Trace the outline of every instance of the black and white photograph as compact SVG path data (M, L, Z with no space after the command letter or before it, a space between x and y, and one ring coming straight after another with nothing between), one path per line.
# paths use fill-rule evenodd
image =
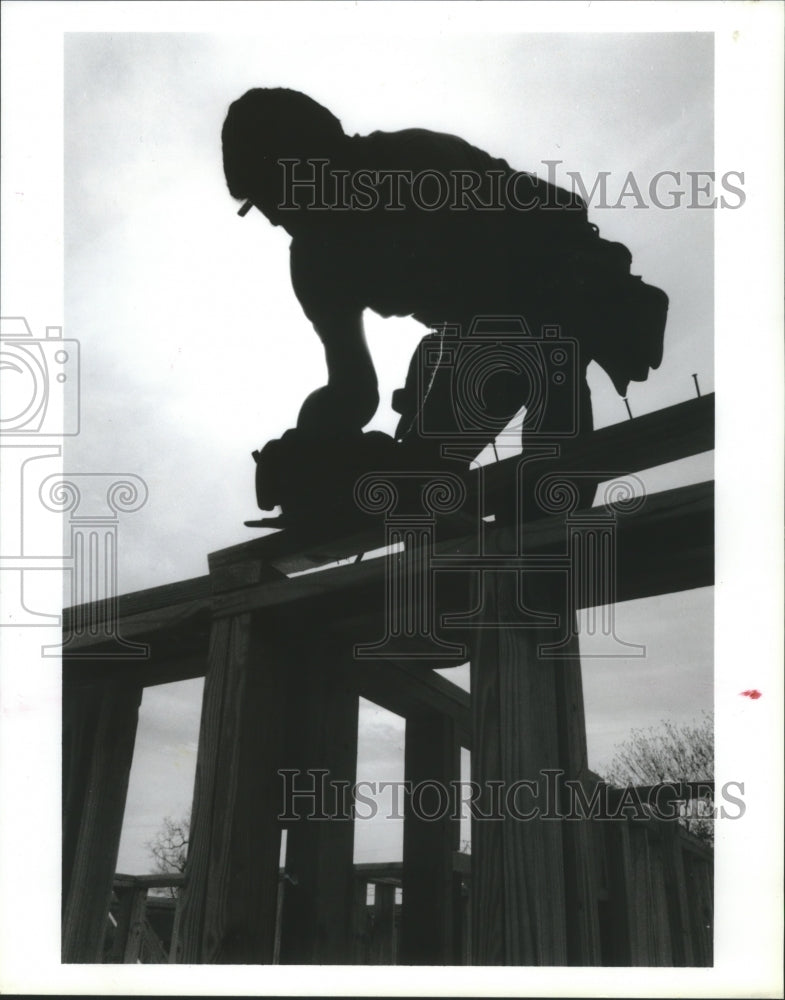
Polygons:
M0 989L9 993L285 995L778 996L782 988L783 6L778 3L23 3L3 2L3 234L0 450L2 469L0 732Z

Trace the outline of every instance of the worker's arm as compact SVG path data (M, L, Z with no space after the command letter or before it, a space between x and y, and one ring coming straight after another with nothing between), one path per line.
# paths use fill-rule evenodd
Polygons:
M361 306L353 302L345 287L352 277L341 272L337 261L315 262L313 254L298 250L293 242L291 264L293 287L302 307L324 345L328 374L328 385L310 394L303 404L298 419L298 429L326 433L360 429L372 419L379 402L377 377L365 338Z
M299 429L326 432L359 430L370 421L376 411L379 401L377 377L365 339L361 314L332 316L314 326L324 345L328 372L328 384L309 395L301 408L297 425Z

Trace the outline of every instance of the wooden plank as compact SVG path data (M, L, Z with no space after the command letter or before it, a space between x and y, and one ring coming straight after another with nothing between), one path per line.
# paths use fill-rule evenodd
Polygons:
M114 889L123 888L139 888L144 887L145 889L158 888L181 887L185 882L184 873L174 873L166 874L130 875L116 873L113 880Z
M355 877L353 863L354 825L351 794L334 793L331 782L343 782L350 790L356 780L359 698L346 667L349 655L343 645L311 642L304 637L288 649L290 669L286 724L287 738L282 767L294 772L290 787L296 790L314 789L314 797L295 797L285 803L287 813L297 818L287 821L286 873L289 878L282 912L280 964L350 964L352 959L352 928ZM313 772L325 769L324 781Z
M355 684L361 696L405 718L414 713L428 711L451 718L457 728L456 738L465 746L470 746L471 720L470 697L468 693L438 674L403 661L395 663L368 660L364 661L353 661L350 666Z
M161 635L174 631L181 635L187 635L191 627L211 611L211 598L205 597L199 599L170 604L126 615L117 619L117 629L122 638L132 638ZM104 629L96 629L95 634L82 633L68 645L68 658L90 657L100 659L104 648L113 649L107 644ZM140 657L139 662L144 666L145 658ZM69 638L69 632L65 631L65 638Z
M630 840L627 821L621 819L598 824L605 850L607 902L601 907L602 914L603 966L629 966L646 962L633 961L633 956L637 957L637 927L633 910L632 870Z
M633 922L633 944L631 964L637 966L668 967L673 965L673 961L664 878L662 854L659 839L649 823L631 821L628 826L630 842L630 902Z
M642 510L618 518L618 548L620 565L616 600L625 600L685 589L684 577L689 588L713 584L713 483L702 483L649 495ZM264 584L215 597L213 607L216 615L235 614L254 609L281 609L288 604L292 614L315 613L325 622L339 609L346 610L351 592L353 612L368 607L372 612L383 607L384 559L372 559L290 579ZM523 536L525 555L558 551L565 538L565 517L558 515L525 525ZM476 542L473 536L437 543L434 556L466 555L467 546L473 552ZM502 546L507 547L510 529L502 528ZM653 567L640 563L641 554L656 561ZM679 557L685 543L689 550L687 560ZM490 546L498 532L492 530L487 533ZM457 560L453 572L460 572L461 564ZM651 540L656 531L657 545Z
M81 802L81 813L64 913L62 957L63 963L92 963L101 961L103 945L118 851L142 691L135 687L125 689L114 687L103 692L97 716L90 713L86 722L94 724L94 732L83 734L84 745L90 745L89 768L81 768L78 773L87 785L80 791L72 791L72 803Z
M527 812L533 805L530 790L521 803L505 801L500 822L473 818L472 835L473 961L483 964L594 965L602 961L596 874L590 823L580 818L559 821L558 807L567 807L548 775L548 771L575 781L588 771L581 675L577 635L571 633L561 647L564 659L548 660L538 648L563 638L564 624L519 628L522 617L518 604L518 582L511 573L488 574L483 606L490 624L480 631L472 661L472 691L474 695L474 746L471 775L480 786L497 780L504 795L520 780L532 782L538 793L536 815L523 821L512 809ZM563 624L567 613L566 580L552 574L529 574L523 578L524 605L555 614Z
M602 948L599 901L601 874L601 864L597 856L595 834L592 821L582 817L574 819L566 819L561 822L563 850L568 964L574 966L597 966L602 964ZM585 729L582 693L578 687L580 683L580 669L573 668L565 671L560 670L557 679L557 700L562 707L559 728L561 733L563 718L571 710L575 712L573 719L568 721L568 727L576 737L579 730L584 736L581 752L585 754ZM573 768L579 759L576 746L565 746L560 739L561 761L568 761ZM567 690L559 690L559 680L566 681ZM565 813L569 807L563 803ZM580 698L580 710L577 702Z
M472 953L472 912L471 883L464 878L459 878L456 874L456 880L460 887L460 907L459 911L461 928L461 965L475 965Z
M708 967L713 965L713 933L714 921L713 864L710 853L705 851L708 858L693 850L685 849L684 838L680 835L683 861L685 869L686 889L689 907L690 929L690 938L693 950L693 961L696 966Z
M117 615L118 620L184 604L189 604L210 597L212 593L209 574L199 577L120 595L118 598L106 599L82 605L67 607L63 610L63 628L67 633L76 619L103 622L109 617Z
M144 920L141 927L140 955L139 960L144 964L168 964L168 956L162 942L149 922Z
M354 865L357 874L365 878L366 882L370 884L379 881L386 881L392 883L401 884L402 872L403 869L402 862L365 862Z
M283 658L271 640L269 624L247 616L217 621L213 631L203 705L186 884L181 901L178 938L170 959L188 963L271 963L274 953L280 841L279 808L280 791L276 769L279 765L283 700L281 678Z
M568 947L561 823L535 818L523 822L493 806L489 784L496 781L504 791L520 779L533 782L537 792L536 803L542 805L547 795L542 772L562 766L556 719L560 716L553 664L538 662L537 645L554 640L553 630L494 627L480 630L471 661L474 728L472 779L483 791L477 803L485 816L500 815L498 820L472 817L472 961L480 965L566 965L568 960ZM516 582L509 573L487 574L485 604L492 621L513 622L518 620Z
M453 927L454 905L453 855L460 843L460 821L457 814L454 784L460 782L460 749L452 720L436 712L410 713L406 721L405 756L405 780L411 789L404 800L403 872L402 919L399 963L411 965L458 965L457 930Z
M375 887L374 905L372 915L372 926L368 950L368 964L375 965L390 965L395 964L395 900L396 886L377 883Z
M126 916L127 924L124 929L125 945L121 961L125 964L135 964L141 956L146 922L145 916L147 891L144 887L127 890L128 900L128 907Z
M709 394L631 420L622 422L562 444L559 458L549 463L538 463L538 473L568 469L572 471L617 468L621 471L634 472L710 450L714 444L714 394ZM383 545L383 531L380 525L367 518L347 514L345 524L298 526L214 553L215 567L245 559L258 560L287 573L321 565L358 552L368 551ZM516 460L512 458L485 467L484 473L491 497L497 493L508 495L514 483ZM479 477L477 470L469 470L465 475L470 501L475 497ZM493 512L493 503L486 510Z
M63 689L62 740L62 774L63 778L62 797L62 886L61 907L63 912L68 899L86 798L89 790L95 740L98 729L102 697L102 689L95 685L77 690L64 683Z
M132 922L137 915L133 911L138 907L138 892L135 888L115 885L114 891L117 898L116 917L116 926L114 930L112 945L108 961L112 963L123 963ZM146 889L143 894L146 896Z
M710 394L564 442L558 459L535 463L537 475L548 472L610 470L620 473L634 472L710 450L714 441L714 395ZM344 525L337 524L292 528L213 553L210 557L215 570L249 561L283 573L321 565L339 558L383 545L383 525L368 519L355 520L352 516ZM110 615L118 614L120 620L209 597L213 587L208 575L121 596L117 603L107 600L64 610L64 629L69 632L73 621L84 618L86 611L94 621L103 621ZM489 492L485 512L492 513L494 494L508 496L515 481L516 458L485 466L482 474ZM480 473L473 471L466 475L470 507L474 502Z
M686 837L681 827L673 821L651 820L627 820L619 818L597 824L605 839L608 880L608 900L605 909L603 964L618 966L687 966L711 964L711 927L706 922L706 909L697 923L703 922L704 938L697 933L696 886L701 876L693 880L692 852L683 850ZM698 864L705 864L710 853L700 850L695 857ZM682 852L681 864L672 855L677 850ZM709 951L702 950L707 942ZM614 809L612 798L608 804Z
M145 638L150 647L150 658L144 661L116 660L108 667L106 662L94 659L71 659L63 661L63 688L84 688L90 686L102 686L115 683L122 685L135 684L143 688L206 676L209 646L209 621L200 622L196 630L189 623L181 630L163 635L146 633Z
M658 828L659 824L649 823L646 828L649 842L650 868L652 883L651 915L654 928L655 946L655 966L673 967L677 964L675 955L665 871L666 861L663 839Z
M455 871L454 878L454 917L456 957L456 964L473 965L471 939L471 899L470 880L465 876Z
M263 537L220 550L210 555L211 566L216 569L246 561L251 561L270 566L286 574L315 568L358 553L371 551L384 545L384 527L381 520L362 517L358 510L358 517L343 524L329 523L316 523L310 526L289 527L282 531L276 531Z
M353 895L352 938L353 936L352 964L359 965L368 964L368 950L370 935L370 926L367 899L368 884L363 876L357 874L356 865Z
M612 471L616 476L637 472L712 450L714 446L714 394L709 394L632 419L562 442L558 458L534 462L531 466L531 476L563 471ZM488 502L486 508L489 513L494 511L496 498L506 498L514 487L513 470L517 459L512 458L485 467Z
M275 933L273 955L273 964L280 964L281 929L283 906L286 890L286 882L283 871L280 871L276 899L276 910Z
M651 873L651 862L645 825L629 821L624 826L628 850L627 881L627 909L630 928L630 966L656 966L655 944L652 913L654 898Z
M664 882L670 931L673 962L674 967L686 967L695 965L690 930L689 905L687 895L686 876L680 841L678 837L678 822L674 820L660 820L657 824L662 856Z
M159 589L175 595L174 585L153 589L150 610L121 615L118 626L122 635L150 643L152 653L148 660L112 663L111 675L123 683L131 679L144 686L203 675L211 608L220 616L267 608L298 615L311 614L323 622L341 623L349 606L355 623L361 613L371 616L376 630L383 603L385 559L374 559L309 575L253 585L216 596L212 602L204 596L189 603L158 607L164 596L155 594ZM713 483L704 483L652 494L641 511L618 519L617 601L629 600L713 584ZM524 552L532 556L562 544L565 533L564 519L558 516L527 524L524 534ZM108 679L105 664L68 658L63 665L70 683L87 684ZM435 557L465 556L476 550L476 538L468 536L437 543ZM96 637L69 651L73 657L82 647L93 657L105 650ZM204 588L203 578L184 582L201 593ZM139 605L148 591L131 596Z

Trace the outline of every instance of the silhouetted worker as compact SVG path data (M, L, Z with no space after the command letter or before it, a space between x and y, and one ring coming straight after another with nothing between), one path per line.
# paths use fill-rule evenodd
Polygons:
M529 431L560 437L591 430L591 404L585 376L587 364L596 359L623 397L630 380L642 381L661 362L667 295L630 275L631 253L622 245L601 240L579 197L511 167L457 137L419 129L348 137L335 116L304 94L284 89L253 89L231 105L222 132L224 169L231 196L244 201L241 216L254 206L291 235L291 279L296 296L325 347L329 384L308 396L301 408L296 429L258 454L257 497L263 510L309 485L307 471L296 484L291 478L301 464L355 451L355 469L390 456L383 435L360 434L379 406L377 378L362 329L365 308L384 316L411 316L430 329L412 360L404 389L396 392L393 404L402 417L396 434L399 452L418 464L439 461L441 444L466 439L478 453L525 404ZM559 324L565 338L577 339L577 353L542 338L541 324ZM531 335L522 332L509 317L524 317ZM532 345L528 354L512 348L515 340ZM478 316L484 325L466 340Z

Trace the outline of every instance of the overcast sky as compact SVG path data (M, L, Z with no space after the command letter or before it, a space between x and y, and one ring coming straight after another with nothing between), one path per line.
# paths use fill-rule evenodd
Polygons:
M712 55L710 35L484 36L428 39L377 35L337 37L327 46L321 36L278 36L274 29L241 39L208 35L76 34L66 37L65 94L66 236L65 324L82 345L82 431L70 444L68 463L74 468L120 468L142 475L151 490L147 507L123 523L122 588L136 589L204 573L206 553L255 535L241 523L255 512L251 450L293 425L303 396L325 381L323 352L290 289L286 232L272 228L258 212L241 220L224 184L219 131L229 103L253 85L285 85L304 91L335 111L348 133L416 126L454 132L523 169L542 171L544 159L560 159L590 181L600 170L612 171L608 189L618 192L629 170L645 185L659 170L710 170L713 156ZM643 413L694 395L691 372L699 372L704 391L712 389L712 211L625 207L591 212L604 237L624 240L634 253L633 271L668 292L671 302L664 360L648 382L630 388L632 412ZM424 330L411 320L384 320L367 313L365 323L382 382L383 403L372 426L392 430L389 392L401 383L413 346ZM625 418L624 406L605 375L593 366L592 379L598 425Z
M145 508L124 518L120 528L120 585L123 592L203 574L207 553L256 535L241 524L255 512L250 451L294 424L303 397L325 380L322 348L295 300L288 277L288 236L255 212L241 221L221 175L220 129L229 103L252 86L287 86L307 93L336 113L348 134L418 126L456 134L523 169L545 174L544 160L558 160L557 181L570 184L566 171L578 171L590 190L597 173L608 170L608 204L616 204L631 170L649 207L594 207L589 214L604 238L626 242L633 254L633 272L667 291L671 301L663 365L645 384L633 383L628 397L636 415L693 396L692 372L698 372L704 392L713 389L713 212L682 207L666 211L651 205L648 183L661 170L681 171L680 189L689 190L686 171L713 170L713 52L710 34L498 35L422 38L405 35L346 35L326 43L321 35L282 36L272 28L245 38L188 34L71 34L65 48L65 320L68 334L80 338L82 356L82 431L65 452L69 469L120 469L142 476L151 491ZM712 707L710 592L632 603L619 611L620 635L648 646L645 660L587 660L584 668L591 765L601 770L632 725L655 725L663 718L687 720ZM147 865L143 844L165 814L180 815L190 797L198 718L198 683L170 691L149 691L145 696L120 869ZM414 321L366 316L367 333L382 383L382 404L372 426L393 431L389 393L402 382L412 349L424 331ZM380 780L380 758L400 770L401 723L364 708L364 746L388 747L364 768ZM591 379L597 424L626 419L623 404L602 371L592 365ZM647 489L712 478L709 457L646 478ZM379 859L389 847L358 835L358 856Z
M647 383L630 388L632 412L643 413L692 396L695 371L705 392L714 387L712 340L716 321L718 543L717 588L618 608L619 635L647 645L646 661L585 661L584 672L591 765L598 770L624 728L694 715L712 703L711 603L717 600L714 702L718 713L718 776L747 782L745 822L719 824L717 847L716 966L697 979L717 995L744 995L781 977L781 851L782 669L782 7L776 4L692 3L624 4L84 3L59 1L3 4L3 315L27 316L36 337L54 323L82 344L82 433L67 448L69 470L135 472L149 485L149 502L120 524L120 588L128 591L205 573L207 553L255 536L241 525L254 511L250 451L292 424L303 396L325 379L320 349L289 288L286 237L256 213L240 221L221 174L219 133L228 104L252 85L299 87L332 109L350 133L418 125L457 133L521 169L538 170L547 158L588 178L608 169L613 192L630 170L644 183L660 170L745 170L748 196L743 211L591 209L604 237L624 241L634 254L633 271L669 293L671 305L663 365ZM55 627L2 629L2 846L4 982L67 993L66 980L112 991L122 979L59 965L58 881L60 690L55 661L43 661L39 650L57 632ZM158 689L145 696L120 866L142 872L147 866L143 845L165 813L179 815L190 802L199 708L198 682L181 689ZM360 771L371 778L395 777L401 761L401 725L372 706L363 705ZM385 396L399 383L419 332L408 321L366 318ZM259 991L256 971L201 969L197 988ZM623 406L601 371L590 372L599 425L625 418ZM644 477L649 490L711 476L706 460ZM356 839L366 858L394 857L400 831L362 831ZM41 608L60 611L59 573L26 573L26 584L49 578ZM146 992L167 991L159 970L127 967L122 982L146 982ZM529 970L526 989L549 996L562 970ZM502 984L490 970L464 970L460 982L481 992ZM444 988L444 970L418 970L414 991ZM632 995L650 995L653 979L637 970L624 988ZM597 981L583 969L579 985L554 987L582 993ZM718 75L713 74L706 28L713 31ZM677 27L684 35L625 34ZM738 694L751 686L764 691L754 703ZM376 425L391 430L385 398ZM534 34L567 28L592 34ZM265 969L265 983L274 990L276 970ZM666 981L675 996L691 991Z

